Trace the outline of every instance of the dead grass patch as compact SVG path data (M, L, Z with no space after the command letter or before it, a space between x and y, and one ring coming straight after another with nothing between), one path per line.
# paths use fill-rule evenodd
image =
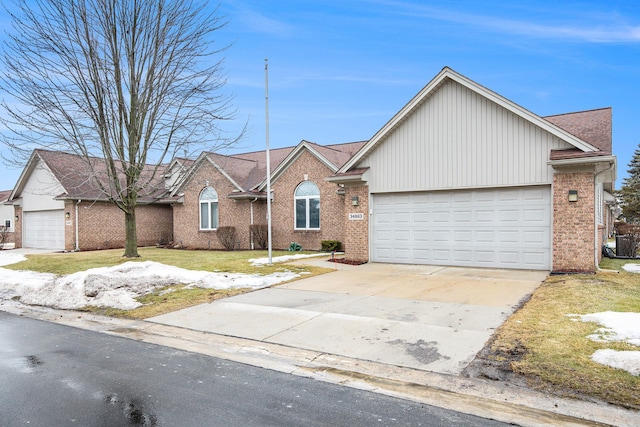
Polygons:
M586 338L602 325L571 320L568 314L585 314L607 311L630 312L640 312L640 275L622 272L601 272L595 275L580 275L552 276L539 287L528 302L519 310L497 331L484 355L488 363L505 363L514 373L522 375L533 388L565 395L584 397L589 396L611 403L640 410L640 379L622 370L610 368L594 362L589 358L596 350L608 348L616 350L640 350L626 343L599 343Z
M92 306L86 307L80 311L88 312L96 314L114 317L142 320L197 305L211 302L215 300L241 294L251 290L246 288L220 290L214 289L192 288L181 285L158 289L151 293L136 299L143 305L133 310L124 310L107 307L98 307Z

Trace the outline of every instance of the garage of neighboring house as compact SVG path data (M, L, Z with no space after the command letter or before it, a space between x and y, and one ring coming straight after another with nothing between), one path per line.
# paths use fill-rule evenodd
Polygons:
M29 211L23 213L23 246L27 248L55 250L61 251L65 249L65 223L64 210L52 210L48 211Z
M371 260L375 262L450 265L528 269L550 269L551 192L548 186L514 188L379 194L372 194L373 217L371 226L372 240Z

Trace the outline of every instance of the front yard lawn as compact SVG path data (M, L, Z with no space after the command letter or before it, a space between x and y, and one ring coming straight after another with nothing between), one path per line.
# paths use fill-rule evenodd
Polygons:
M153 261L186 269L193 270L255 274L270 274L282 270L282 264L275 263L271 266L266 265L254 266L247 260L267 257L267 251L200 251L165 249L150 247L138 249L140 258L122 258L123 249L115 249L111 250L29 255L27 261L5 266L4 268L16 270L26 270L63 275L75 273L93 268L114 266L129 261ZM272 257L294 254L287 251L273 251ZM315 271L314 267L304 266L303 270L311 272Z
M122 258L123 249L69 253L29 255L26 261L8 265L3 268L18 270L29 270L44 273L51 273L59 275L66 275L94 268L114 266L129 261L152 261L189 270L228 273L240 273L254 275L268 275L286 270L300 275L305 278L333 271L329 268L317 267L311 265L276 263L272 265L254 265L248 260L268 257L267 251L196 251L150 248L139 248L140 258ZM139 319L144 319L222 298L250 291L252 289L208 289L175 285L155 290L136 299L143 305L132 310L124 310L106 307L87 306L81 310L111 316ZM273 258L293 254L286 251L272 251Z
M572 320L571 314L585 314L605 312L640 312L640 275L622 271L621 266L632 261L626 260L605 260L601 267L618 271L601 271L594 275L566 275L550 276L536 291L528 302L512 316L496 333L475 363L483 366L478 370L488 367L514 373L516 379L525 380L531 387L565 396L592 397L629 408L640 409L640 378L620 369L611 368L592 361L590 356L598 349L609 349L624 351L640 351L639 347L622 342L597 342L587 338L603 325ZM495 376L495 369L488 376Z

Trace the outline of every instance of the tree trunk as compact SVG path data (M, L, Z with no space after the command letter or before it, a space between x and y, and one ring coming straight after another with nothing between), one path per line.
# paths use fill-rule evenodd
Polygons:
M125 214L125 227L126 233L125 248L125 252L123 257L130 258L135 258L139 256L137 249L137 237L136 222L135 207Z

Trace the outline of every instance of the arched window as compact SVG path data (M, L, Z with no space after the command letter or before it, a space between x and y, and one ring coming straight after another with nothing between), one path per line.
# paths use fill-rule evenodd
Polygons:
M320 191L316 184L310 181L304 181L299 184L294 193L295 205L295 229L320 229Z
M218 228L218 196L216 191L212 187L206 186L203 190L200 195L200 229L207 230L212 230Z

